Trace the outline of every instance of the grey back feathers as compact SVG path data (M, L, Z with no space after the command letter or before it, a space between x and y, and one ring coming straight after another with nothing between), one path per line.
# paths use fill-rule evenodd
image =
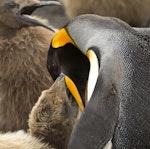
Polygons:
M48 67L50 69L55 59L55 66L58 70L55 74L56 77L58 72L64 71L63 72L72 78L80 92L84 94L86 90L86 87L81 90L80 85L88 82L89 80L84 80L87 76L86 70L77 68L86 68L89 69L88 63L87 61L79 63L79 55L75 57L73 54L65 57L70 51L79 51L81 56L89 58L88 52L93 51L97 58L99 65L98 75L96 85L89 101L86 106L83 114L79 120L73 132L69 145L69 149L76 149L80 148L85 149L101 149L107 144L110 139L112 139L113 148L120 149L123 147L128 148L150 148L149 139L150 141L150 123L149 118L150 112L149 108L150 104L149 100L150 74L149 67L150 69L150 28L145 29L133 28L124 22L116 18L102 17L95 15L82 15L73 20L65 26L64 30L60 30L60 33L65 30L67 35L68 35L69 41L59 45L59 40L62 34L58 34L54 38L49 51L55 56L49 55ZM78 64L76 68L72 67L76 63ZM58 44L55 48L55 43ZM61 53L64 56L62 59ZM68 60L73 59L73 62ZM49 69L52 74L53 72ZM65 51L65 54L62 52Z
M96 86L92 97L85 110L85 112L79 121L72 137L69 149L78 148L84 148L88 149L95 148L103 148L112 137L113 148L119 149L123 147L128 148L150 148L150 124L149 118L150 112L149 108L150 104L149 100L150 82L150 29L134 29L118 19L110 18L104 18L92 15L87 15L79 17L70 23L66 28L71 37L81 50L85 53L86 50L93 49L100 52L97 56L100 60L100 71ZM115 94L111 94L111 88L114 88ZM78 23L78 30L75 28ZM104 119L99 121L98 119Z

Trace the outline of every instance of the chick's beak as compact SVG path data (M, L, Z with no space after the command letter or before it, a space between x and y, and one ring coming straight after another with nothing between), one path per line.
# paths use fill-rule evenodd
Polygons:
M38 8L46 6L56 6L54 5L58 6L62 6L61 5L59 2L53 1L38 1L34 3L33 3L30 5L25 6L21 8L21 9L17 14L20 19L25 26L42 26L53 31L55 31L47 25L46 25L35 19L31 16L30 15Z
M59 2L55 1L37 1L37 2L22 8L20 11L21 14L25 14L30 15L38 8L46 6L56 6L54 5L58 6L62 6L61 5Z

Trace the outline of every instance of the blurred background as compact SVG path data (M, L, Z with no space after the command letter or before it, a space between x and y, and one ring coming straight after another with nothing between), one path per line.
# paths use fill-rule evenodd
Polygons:
M51 6L49 7L45 7L37 9L33 14L37 15L41 17L46 18L48 19L51 25L57 28L60 28L64 26L68 21L69 20L65 13L64 8L60 6Z
M129 24L134 27L148 27L150 24L150 0L142 0L144 1L138 0L127 0L129 1L123 0L111 0L107 1L97 0L54 0L56 1L60 1L65 5L63 6L52 6L40 8L36 10L33 14L43 17L48 19L51 25L58 29L63 27L69 20L65 12L65 8L69 13L68 17L73 18L79 15L86 13L92 13L104 16L117 17L123 20Z

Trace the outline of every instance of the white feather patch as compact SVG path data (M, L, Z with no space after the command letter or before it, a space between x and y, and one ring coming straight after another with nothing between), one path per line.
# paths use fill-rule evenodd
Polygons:
M99 73L99 66L98 59L94 51L90 50L87 52L87 57L89 58L90 64L90 69L88 81L87 88L87 101L88 103L92 95L95 88L95 87ZM103 149L112 149L112 144L111 139L105 146Z
M93 93L97 80L99 73L99 66L98 59L94 51L92 50L88 50L87 55L88 59L89 57L90 65L90 69L88 81L87 88L87 101L88 103Z
M112 144L111 140L110 140L103 149L112 149Z

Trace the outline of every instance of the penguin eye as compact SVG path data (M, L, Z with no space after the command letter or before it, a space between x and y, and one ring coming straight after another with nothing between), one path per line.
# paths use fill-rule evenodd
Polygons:
M8 2L7 2L4 4L8 7L13 9L14 8L19 8L19 4L14 3L16 2L10 1Z

